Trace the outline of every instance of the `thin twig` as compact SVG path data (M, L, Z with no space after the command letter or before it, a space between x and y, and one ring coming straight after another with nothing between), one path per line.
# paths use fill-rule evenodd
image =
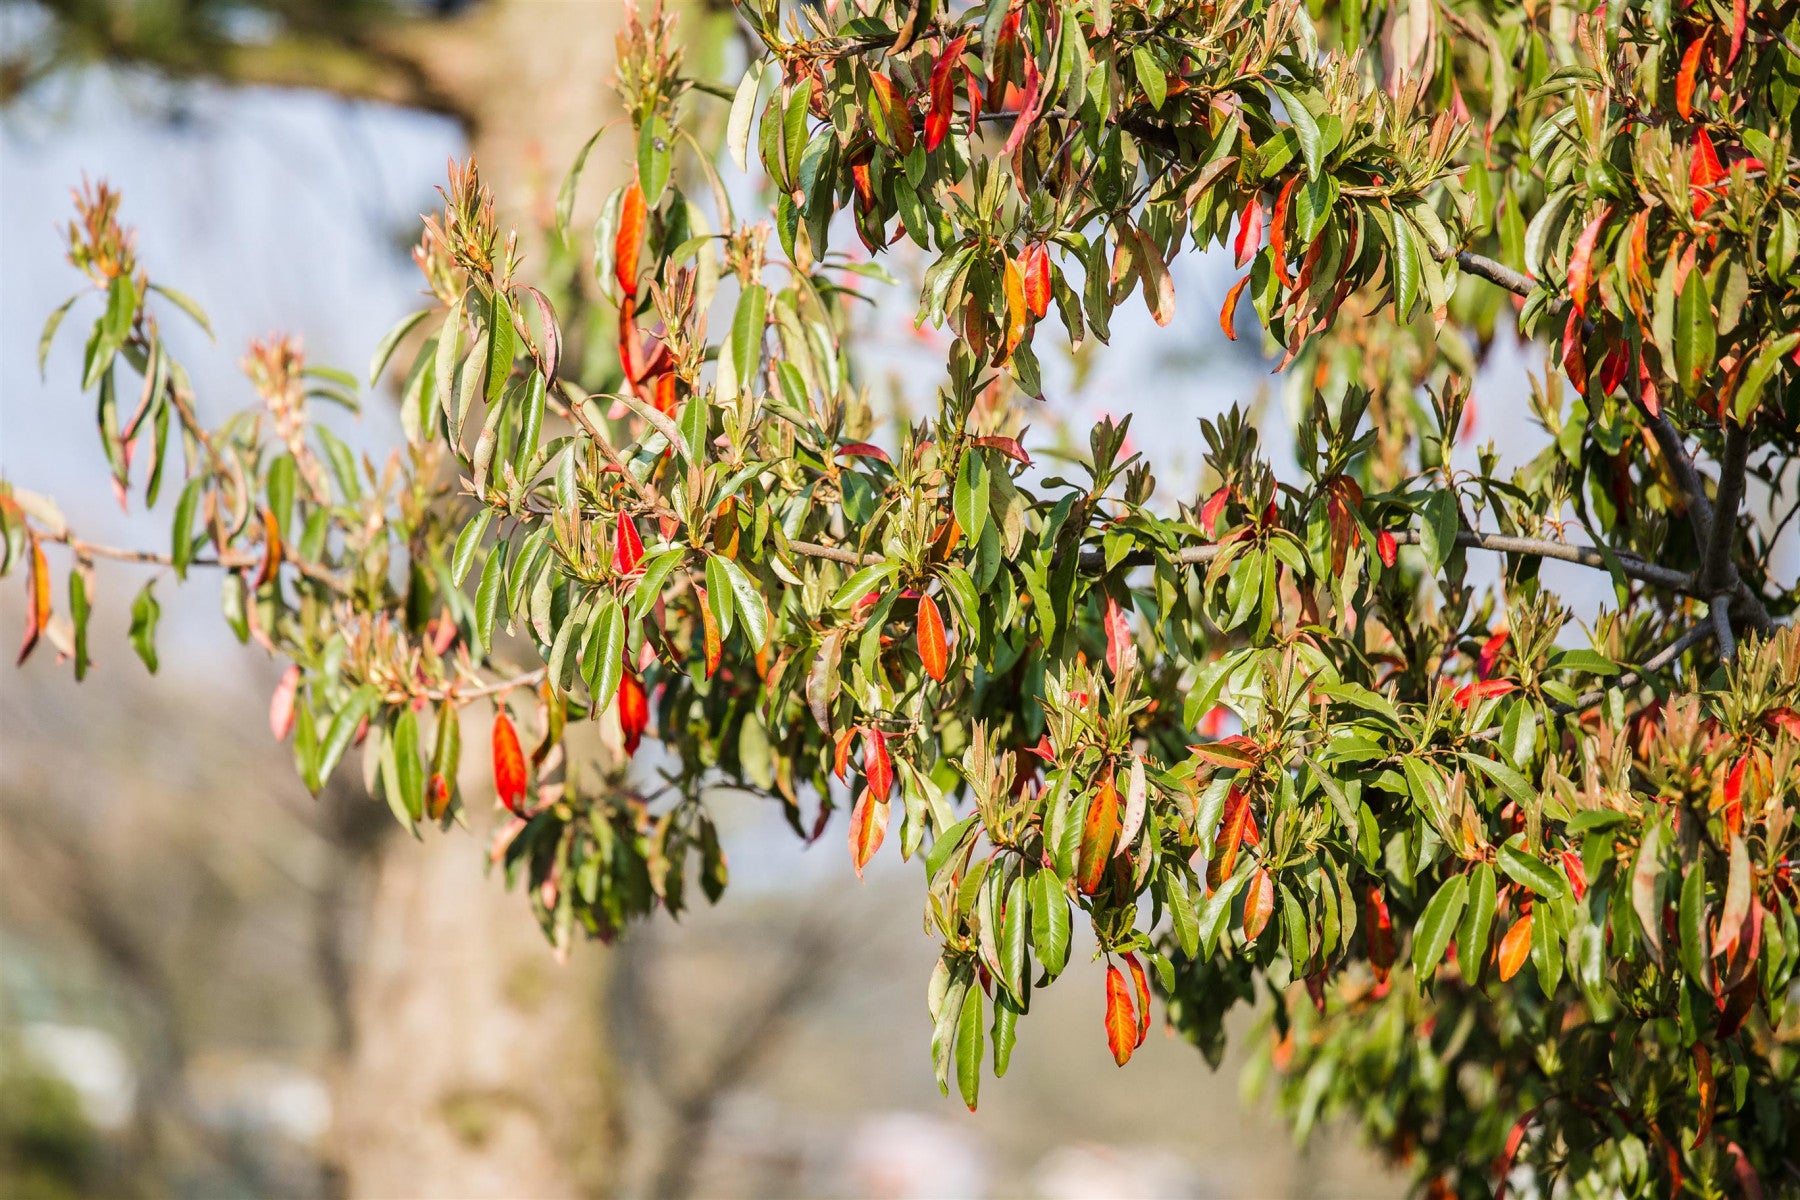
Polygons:
M1520 296L1528 296L1535 288L1535 282L1528 276L1488 257L1462 250L1455 255L1458 266L1466 272L1486 280Z

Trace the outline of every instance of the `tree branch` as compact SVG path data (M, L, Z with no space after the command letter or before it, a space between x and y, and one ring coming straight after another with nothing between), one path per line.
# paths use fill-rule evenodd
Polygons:
M1622 674L1606 688L1595 689L1578 696L1573 704L1558 704L1552 710L1560 716L1583 711L1601 702L1609 690L1634 686L1673 663L1685 652L1714 634L1716 626L1709 619L1692 626L1674 641L1647 660L1640 667ZM1501 735L1504 726L1493 726L1473 734L1471 740L1479 742L1493 741Z
M1495 260L1469 251L1460 251L1455 256L1459 268L1469 274L1479 277L1522 297L1530 294L1537 285L1530 277Z

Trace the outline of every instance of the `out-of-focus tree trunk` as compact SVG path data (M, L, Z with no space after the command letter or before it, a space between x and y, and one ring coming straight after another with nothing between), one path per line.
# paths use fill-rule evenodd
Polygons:
M623 1135L602 1013L604 955L580 946L567 965L558 965L521 896L484 871L488 812L469 814L475 833L426 831L423 844L402 836L386 837L372 853L367 898L349 938L348 1006L354 1035L336 1081L336 1154L346 1193L358 1197L528 1197L534 1200L606 1194L614 1190ZM414 27L408 52L469 117L472 152L497 197L503 221L530 228L537 199L554 191L584 139L617 113L611 89L615 35L625 9L623 0L492 0L451 21ZM590 167L598 191L616 167L596 157ZM485 742L472 715L468 735L471 746ZM472 798L491 794L479 780L470 779Z

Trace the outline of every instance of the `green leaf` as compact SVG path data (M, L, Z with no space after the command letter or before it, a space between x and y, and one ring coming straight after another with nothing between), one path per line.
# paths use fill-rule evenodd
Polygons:
M197 302L180 291L159 283L149 283L149 290L162 296L176 306L207 334L209 340L214 338L214 331L204 311Z
M889 561L882 561L862 568L851 575L832 596L831 607L837 609L850 606L898 572L901 564Z
M602 601L587 631L582 654L582 672L596 707L603 709L612 702L617 693L624 668L624 650L626 634L626 618L623 610L615 598L608 593Z
M662 591L664 582L673 569L685 558L688 550L684 547L673 547L649 554L643 561L641 574L634 585L628 608L631 619L641 619L648 614Z
M390 803L397 799L402 808L395 815L408 818L401 823L409 828L422 818L423 812L424 775L420 752L416 714L409 704L402 707L393 729L391 744L395 762L399 797L390 797Z
M484 659L491 652L492 638L503 593L503 563L504 555L499 545L489 551L477 590L475 630L480 654Z
M1453 876L1441 887L1426 908L1414 935L1412 961L1415 973L1422 981L1432 974L1446 951L1468 899L1468 876L1459 874Z
M731 350L740 393L753 391L761 355L761 348L766 320L767 292L764 286L757 282L744 288L735 310L731 338Z
M600 138L606 131L604 127L589 136L575 156L571 167L559 189L555 212L557 232L565 236L571 218L579 182L589 155Z
M957 1030L955 1054L957 1078L961 1096L969 1109L973 1112L977 1105L981 1066L984 1050L984 1036L982 1022L983 994L980 988L971 986L964 997Z
M1156 62L1148 46L1141 43L1132 51L1132 60L1138 79L1153 110L1160 111L1166 98L1167 86L1165 74Z
M1316 179L1322 177L1323 138L1315 117L1291 91L1277 85L1270 88L1281 101L1300 144L1302 155L1310 177Z
M1460 523L1456 495L1451 489L1435 490L1427 495L1421 505L1421 515L1424 521L1421 531L1421 546L1430 564L1432 575L1440 572L1455 547L1455 539Z
M1699 381L1713 365L1716 352L1716 332L1712 310L1712 300L1704 272L1697 268L1690 271L1679 293L1676 310L1675 351L1678 381L1684 392L1691 395L1696 391Z
M186 483L178 499L172 523L171 542L171 562L178 578L185 580L194 550L193 526L205 480L204 476L197 476Z
M1763 347L1746 371L1738 386L1734 401L1734 414L1740 424L1747 423L1757 408L1761 394L1768 381L1781 366L1784 359L1800 342L1800 331L1793 331Z
M511 375L516 345L516 337L511 304L504 290L496 288L491 298L488 319L487 355L484 372L486 400L491 403L499 397Z
M970 544L978 543L988 517L990 497L989 469L983 455L977 449L971 448L964 453L955 484L953 495L953 511L958 523L962 528L965 540Z
M1707 893L1706 874L1703 861L1697 859L1688 866L1682 886L1679 905L1680 957L1689 981L1701 989L1711 991L1711 978L1709 944L1707 925Z
M720 556L712 556L708 562L718 562L722 567L734 600L737 613L753 649L761 650L768 642L768 612L764 598L747 572L736 561Z
M335 714L321 745L316 781L320 787L328 780L347 748L361 722L372 713L379 699L379 693L372 684L364 684L355 691L342 709Z
M1017 1018L1021 1015L1021 1006L1009 995L1002 991L995 996L992 1035L994 1042L994 1075L1003 1078L1010 1063L1010 1056L1016 1041Z
M75 677L78 682L84 680L90 665L88 646L88 629L91 606L87 592L86 579L81 569L77 568L70 571L68 583L69 608L72 627Z
M466 578L492 516L492 510L484 507L477 512L460 533L454 548L451 569L451 580L453 585L460 587Z
M1040 963L1051 978L1059 976L1067 963L1071 940L1072 927L1068 901L1063 882L1051 869L1041 869L1031 876L1031 912L1032 944Z
M670 177L674 136L667 118L659 113L643 122L638 135L637 158L640 184L647 207L654 208L661 199Z
M1029 933L1033 931L1025 877L1021 874L1014 876L1007 890L999 938L999 956L1002 969L1002 982L1008 992L1022 1004L1028 982L1026 975L1026 945Z
M1473 982L1477 980L1484 964L1496 907L1497 888L1494 869L1490 864L1484 862L1476 865L1469 878L1467 903L1457 932L1458 958L1464 977Z
M712 609L722 639L728 639L734 627L734 616L735 612L734 593L730 579L723 567L724 558L717 555L707 555L704 572L706 580L708 606Z
M1523 851L1523 835L1515 835L1499 849L1498 860L1500 868L1513 880L1546 898L1554 899L1564 895L1566 883L1562 875L1541 860Z
M129 637L138 655L150 673L155 674L158 668L158 660L155 642L157 626L160 616L160 606L154 595L154 579L142 588L132 605Z
M1459 755L1464 761L1486 775L1502 788L1512 800L1524 806L1531 806L1537 802L1538 792L1517 772L1508 765L1465 751Z
M60 325L73 305L84 293L75 293L50 313L43 327L38 344L38 364L41 377L45 373L47 358Z

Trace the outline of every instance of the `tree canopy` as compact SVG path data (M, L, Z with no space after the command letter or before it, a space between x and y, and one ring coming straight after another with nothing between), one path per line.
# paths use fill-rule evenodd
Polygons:
M383 337L368 376L395 375L407 442L381 462L358 457L314 410L355 401L359 383L273 338L244 360L262 405L208 427L160 323L204 316L140 265L113 191L81 194L69 254L90 284L50 319L91 304L83 376L118 492L174 496L170 549L138 552L83 541L46 496L5 492L6 565L26 582L26 654L46 638L83 674L98 559L162 565L133 605L130 638L153 671L161 576L217 572L231 629L289 662L269 715L314 790L356 753L368 790L422 837L503 805L491 852L558 950L727 888L715 812L759 795L781 806L799 837L844 836L856 871L883 850L919 863L940 960L927 986L938 1078L974 1107L984 1073L1002 1074L1033 998L1089 939L1105 963L1104 1036L1122 1066L1148 1033L1154 1009L1215 1060L1230 1009L1263 1001L1274 1026L1267 1066L1298 1131L1349 1115L1435 1194L1485 1196L1514 1183L1587 1195L1762 1194L1800 1187L1796 787L1800 787L1800 585L1781 569L1800 419L1800 182L1789 123L1800 97L1800 4L1779 0L1640 5L1131 0L842 0L822 5L742 2L759 53L734 88L688 78L670 19L633 13L619 41L617 88L628 120L594 134L557 200L558 260L575 253L569 219L590 152L636 162L598 218L591 271L563 305L609 322L617 355L566 355L556 305L528 277L474 165L456 166L415 253L433 302ZM1205 485L1170 497L1113 420L1055 468L1024 430L1049 405L1043 360L1108 335L1121 304L1176 322L1173 257L1221 245L1242 271L1217 319L1229 339L1255 315L1301 408L1293 482L1279 479L1240 409L1203 422ZM924 256L917 320L952 333L934 409L913 425L883 424L855 357L864 283L902 238ZM1528 463L1459 445L1478 365L1514 327L1547 355L1527 395L1482 398L1545 431ZM1544 583L1545 562L1588 568L1611 600L1584 623ZM716 145L767 182L768 208L738 206ZM465 727L491 759L491 785L460 770ZM60 607L47 551L71 558ZM665 754L632 770L645 736Z

